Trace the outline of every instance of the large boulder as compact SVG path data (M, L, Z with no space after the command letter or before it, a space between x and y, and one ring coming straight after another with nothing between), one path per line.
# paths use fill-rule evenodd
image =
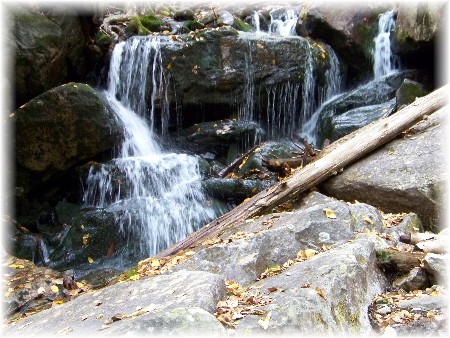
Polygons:
M111 110L106 106L99 93L86 84L76 83L69 83L50 90L30 101L11 114L11 119L16 131L15 153L17 164L23 169L41 177L41 181L47 181L54 175L65 171L84 161L94 158L113 148L121 138L121 129Z
M176 103L183 113L183 125L188 126L197 122L192 118L200 116L205 121L212 121L229 117L238 112L241 118L252 120L252 112L256 118L256 111L266 114L270 100L271 104L278 106L284 95L295 95L301 97L301 88L311 76L315 92L327 86L326 72L331 66L331 50L329 46L320 42L316 42L300 37L261 36L256 34L240 32L226 27L216 30L201 30L191 34L187 41L167 40L162 39L161 52L164 68L168 71L173 92L170 96L171 103ZM300 110L302 100L298 99L293 102L298 105L294 108ZM263 123L267 120L265 116L260 116ZM293 124L299 119L293 119L289 122ZM280 92L275 99L274 96L276 91Z
M366 229L381 231L382 225L381 217L377 210L369 205L357 204L349 206L345 203L333 200L309 208L291 213L272 214L261 217L251 222L246 222L240 225L235 226L232 230L234 234L239 233L242 237L227 243L228 238L235 238L229 231L225 231L222 237L226 244L218 244L205 248L175 268L176 270L183 269L207 271L223 275L227 278L242 284L247 284L256 280L266 269L276 265L281 265L289 259L294 259L299 250L311 249L318 250L324 245L342 244L354 237L356 231L362 231ZM323 211L329 210L334 214L330 216Z
M251 285L254 289L267 290L277 290L269 294L273 301L268 305L261 308L266 311L267 317L248 316L238 322L236 331L239 335L250 334L287 334L291 335L300 333L308 335L370 335L374 333L367 315L367 308L373 296L382 291L387 285L387 281L376 265L376 258L371 235L358 235L356 240L345 244L327 252L321 253L300 264L296 264L275 276L264 279Z
M11 10L12 31L9 39L12 57L15 63L14 74L15 108L51 88L66 82L84 80L89 67L87 58L88 30L87 23L83 21L73 9L67 8L56 10L38 10L31 7L16 7Z
M420 217L426 230L436 230L445 226L443 218L444 213L445 187L447 182L444 142L446 135L445 119L448 109L444 108L424 119L410 129L403 136L392 141L361 160L349 166L342 172L324 182L322 186L327 193L338 198L350 201L356 200L373 205L387 212L414 212Z

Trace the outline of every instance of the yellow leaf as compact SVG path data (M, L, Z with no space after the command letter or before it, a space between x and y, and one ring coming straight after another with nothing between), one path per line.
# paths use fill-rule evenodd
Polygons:
M139 274L136 274L131 276L130 275L129 280L139 280L140 278Z
M373 224L373 222L369 217L365 217L364 219L366 223L367 222L369 224Z
M81 288L85 286L85 284L80 282L76 282L76 283L79 289L80 288Z
M172 65L170 62L167 66L167 69L170 71L172 69Z
M54 293L58 293L59 291L59 290L58 286L54 285L53 284L50 288L50 290Z
M305 251L305 255L307 258L311 258L312 257L318 253L316 250L310 249L306 249Z
M321 55L324 60L326 58L325 53L324 54L323 51Z
M10 292L6 291L8 292L5 292L4 296L7 297L11 296L10 295Z
M323 210L327 218L334 219L336 219L337 218L333 210L325 208Z
M63 304L63 300L56 300L55 299L54 304L60 305L61 304Z
M89 263L92 264L94 261L94 259L90 257L87 258Z
M15 269L24 269L24 265L20 264L12 264L8 266Z
M88 233L84 235L83 234L82 243L83 247L86 247L88 243L88 241L90 234Z
M195 254L195 252L193 251L189 251L185 252L186 257L187 256L191 256Z
M157 259L155 259L151 261L151 266L154 268L159 268L161 265L160 261Z

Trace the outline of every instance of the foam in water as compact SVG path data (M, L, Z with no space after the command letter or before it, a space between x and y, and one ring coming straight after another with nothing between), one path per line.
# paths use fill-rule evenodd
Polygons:
M206 199L201 189L198 162L195 157L183 154L163 153L154 134L155 108L158 102L163 115L168 113L167 96L168 81L164 76L161 60L160 43L159 39L134 37L116 45L112 54L106 96L118 119L124 125L125 137L119 156L107 164L91 166L84 193L84 207L92 207L103 208L115 215L116 222L128 240L128 251L139 259L153 255L185 237L216 216L214 211L204 203ZM161 120L162 132L167 125L168 115Z
M381 15L379 20L378 27L378 34L374 40L375 44L374 53L374 64L373 68L375 80L392 72L394 69L393 55L392 55L390 38L391 32L395 31L395 11L391 10Z

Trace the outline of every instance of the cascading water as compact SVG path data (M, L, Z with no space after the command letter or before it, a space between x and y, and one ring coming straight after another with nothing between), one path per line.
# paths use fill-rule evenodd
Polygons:
M329 54L330 61L330 65L325 74L326 80L326 86L322 95L320 99L319 106L305 122L301 127L301 130L300 134L310 142L317 146L316 142L317 140L317 129L318 121L323 106L328 102L335 98L339 94L341 90L342 76L340 69L339 61L336 55L332 49L330 49Z
M201 189L198 162L195 157L183 154L163 153L154 134L155 108L158 102L161 109L161 129L163 134L167 126L168 116L167 91L168 81L165 77L161 62L160 41L156 38L147 38L134 37L116 45L112 53L106 98L124 126L125 136L119 156L107 164L95 165L90 168L84 193L84 207L104 208L115 215L116 222L128 240L128 253L139 259L153 255L185 237L216 216L213 210L205 204L206 200Z
M374 53L374 64L373 68L375 80L379 78L390 73L395 70L394 63L393 55L391 49L391 42L390 40L391 32L395 31L395 11L391 10L381 15L379 20L378 27L378 34L374 40L375 44Z
M294 9L277 9L279 10L274 10L270 12L271 18L271 22L269 28L269 34L273 35L290 36L296 35L295 29L298 19L298 15Z

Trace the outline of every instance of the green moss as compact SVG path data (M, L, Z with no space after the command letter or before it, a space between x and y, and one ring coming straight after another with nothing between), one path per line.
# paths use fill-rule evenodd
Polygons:
M125 279L128 279L133 276L139 273L137 272L136 268L132 268L132 269L126 271L122 274L127 278Z
M251 30L251 29L250 25L249 25L237 17L235 15L234 20L232 27L238 30L246 32L250 32Z
M159 31L162 24L163 23L161 19L154 15L143 15L145 16L140 16L138 17L142 25L147 29L152 32L156 32Z
M198 21L194 20L186 20L183 25L189 33L189 31L194 31L199 29L203 29L204 27L205 26Z
M340 300L334 309L335 317L338 324L342 326L348 326L351 332L356 333L360 332L360 315L358 312L354 314L350 311L347 311L346 305L344 301Z
M104 32L98 31L94 39L95 44L102 48L108 48L113 39L112 37L108 35L103 33Z
M131 18L126 27L125 32L128 35L147 35L151 32L145 27L144 27L139 18L135 16Z

